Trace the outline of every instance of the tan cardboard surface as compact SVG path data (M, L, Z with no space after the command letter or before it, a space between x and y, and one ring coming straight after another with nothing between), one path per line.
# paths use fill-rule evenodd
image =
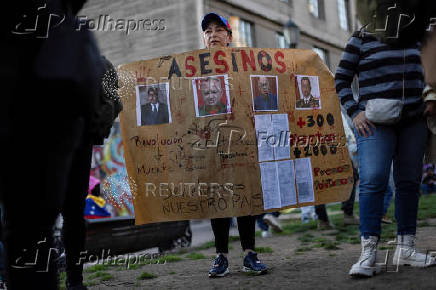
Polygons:
M260 114L288 114L289 133L284 132L280 142L290 142L290 159L310 157L316 202L286 206L293 207L346 200L352 190L353 176L342 123L339 101L335 89L333 76L315 52L308 50L286 49L228 48L224 49L203 49L119 66L120 94L125 108L120 116L127 168L134 200L136 224L165 221L237 216L263 213L264 208L260 168L258 158L258 146L260 134L256 134L254 116ZM151 116L151 109L147 112L144 103L148 98L148 89L160 83L158 95L161 107L169 100L168 117L172 122L155 125L140 125L148 122L144 116ZM278 91L278 107L276 111L253 111L253 99L262 92L259 83L262 75L267 77L272 99ZM194 78L218 75L218 80L207 80L210 88L222 86L219 110L205 110L200 81ZM301 99L301 79L304 75L310 78L313 98L307 108ZM197 111L194 96L197 96Z

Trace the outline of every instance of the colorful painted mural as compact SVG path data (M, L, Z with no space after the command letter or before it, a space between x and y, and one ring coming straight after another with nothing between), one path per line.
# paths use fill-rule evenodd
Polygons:
M115 122L110 135L105 141L104 146L94 146L92 159L93 174L102 181L102 196L112 208L112 214L115 216L121 216L134 215L134 210L132 200L124 158L124 150L121 135L119 122Z

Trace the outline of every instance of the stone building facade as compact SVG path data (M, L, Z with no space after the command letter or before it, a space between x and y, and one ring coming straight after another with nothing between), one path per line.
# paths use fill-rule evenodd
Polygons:
M283 47L287 46L283 36L283 25L290 20L294 21L300 29L300 36L296 48L314 49L324 58L329 68L334 72L336 67L339 62L342 50L352 31L357 28L355 17L355 0L194 0L128 0L120 1L98 0L89 0L84 9L79 13L82 19L90 19L102 52L116 65L143 59L148 59L164 55L183 52L204 47L202 43L200 22L204 14L213 11L218 13L230 19L233 30L235 46L248 46L268 48Z

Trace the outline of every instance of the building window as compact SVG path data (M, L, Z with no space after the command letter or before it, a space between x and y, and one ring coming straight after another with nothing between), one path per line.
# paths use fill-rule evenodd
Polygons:
M233 36L232 46L235 47L252 47L253 45L253 24L238 17L230 17L230 24L232 28Z
M308 0L308 8L310 13L315 17L320 19L324 19L325 18L324 13L324 1L322 0Z
M309 10L311 14L318 18L319 17L318 0L309 0L308 3Z
M288 46L286 44L284 34L280 32L276 32L276 47L279 48L288 48Z
M349 13L348 6L349 5L348 0L337 0L338 11L339 21L340 26L343 30L348 31L349 29L349 24L348 17Z
M243 46L251 47L253 46L252 33L252 25L250 22L242 20L240 20L239 33L240 31L240 42L246 44Z
M328 68L329 66L329 58L328 51L325 49L317 47L313 47L313 49L320 57L326 65Z

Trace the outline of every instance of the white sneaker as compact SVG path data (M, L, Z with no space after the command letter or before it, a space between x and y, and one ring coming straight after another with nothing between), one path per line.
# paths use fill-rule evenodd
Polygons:
M265 214L263 218L263 221L268 225L276 232L281 232L283 231L281 226L277 218L271 214Z
M366 240L362 235L361 240L362 250L361 255L357 263L353 265L349 272L349 275L359 277L371 277L381 271L381 266L376 264L376 258L378 238L377 236L370 236Z
M435 258L428 254L421 253L417 252L416 247L416 235L398 235L398 241L397 246L393 258L393 265L409 265L415 267L428 267L436 264Z
M267 238L272 237L272 234L270 230L266 230L268 231L262 231L261 234L262 238Z

